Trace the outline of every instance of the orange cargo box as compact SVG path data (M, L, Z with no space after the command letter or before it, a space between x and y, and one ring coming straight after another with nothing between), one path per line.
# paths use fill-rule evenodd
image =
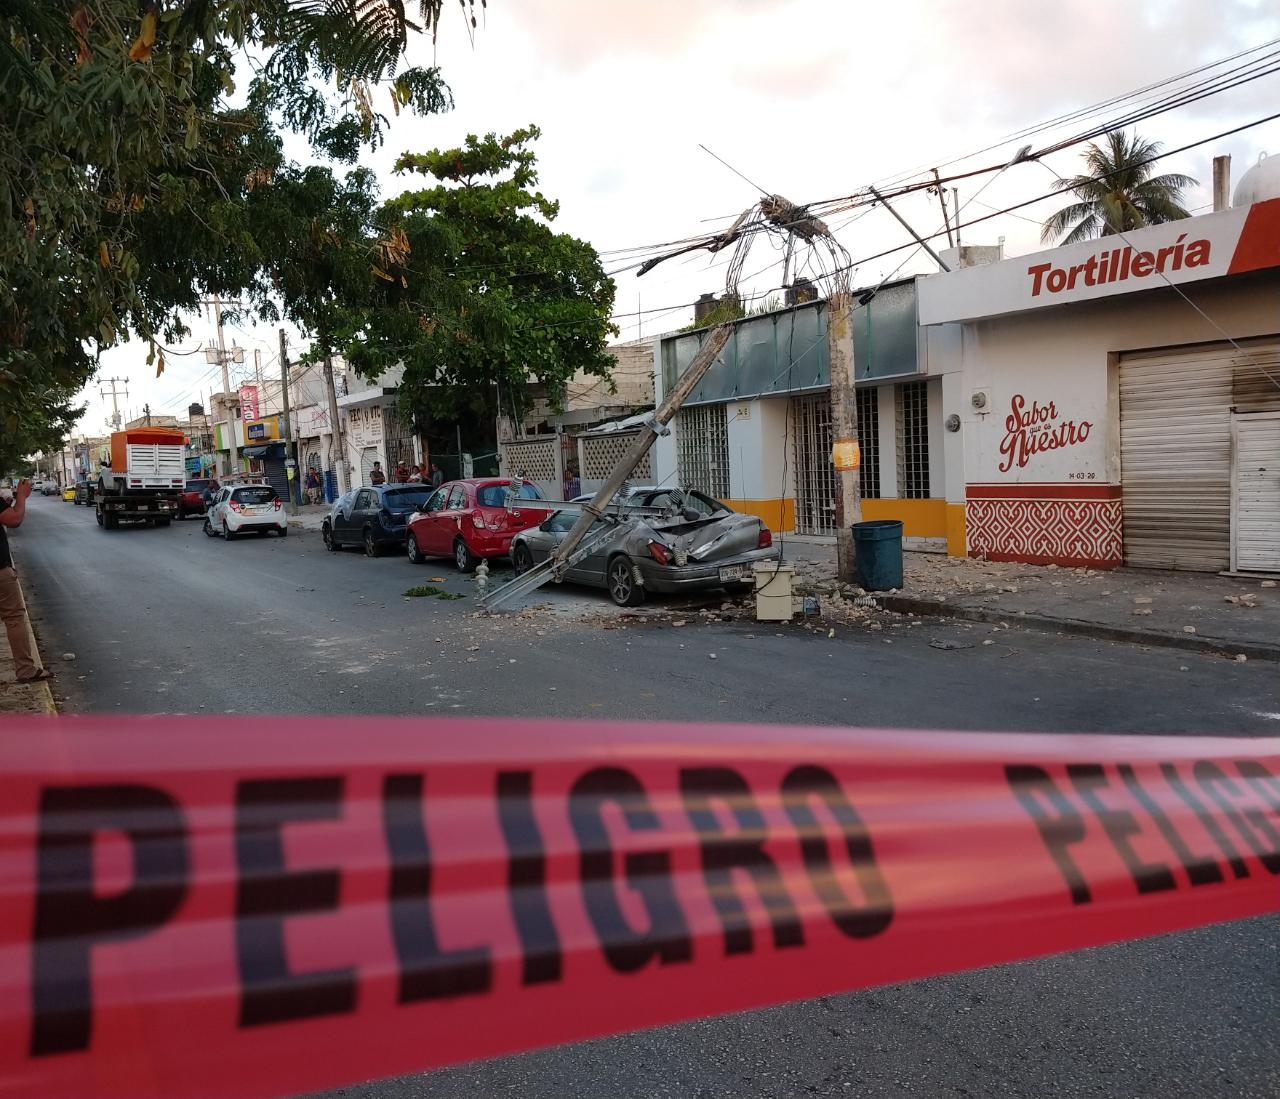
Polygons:
M170 444L184 445L186 437L182 430L173 428L149 427L124 430L112 433L111 438L111 470L122 473L127 470L127 445Z

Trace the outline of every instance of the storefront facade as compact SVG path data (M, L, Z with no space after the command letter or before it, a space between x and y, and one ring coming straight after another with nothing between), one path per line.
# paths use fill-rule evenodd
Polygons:
M1211 571L1280 572L1280 198L924 279L919 282L919 323L930 330L931 362L947 377L947 406L960 446L966 551L989 559L1099 567L1130 566Z

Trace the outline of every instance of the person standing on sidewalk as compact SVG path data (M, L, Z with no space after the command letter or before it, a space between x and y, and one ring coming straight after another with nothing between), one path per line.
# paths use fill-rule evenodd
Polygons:
M307 494L310 504L314 506L320 504L321 484L319 474L315 467L309 467L306 478L305 485Z
M5 528L18 528L25 518L26 501L32 490L31 481L24 479L18 482L12 503L0 496L0 617L3 621L14 662L17 682L26 683L49 679L49 672L37 663L28 616L17 574L13 562Z

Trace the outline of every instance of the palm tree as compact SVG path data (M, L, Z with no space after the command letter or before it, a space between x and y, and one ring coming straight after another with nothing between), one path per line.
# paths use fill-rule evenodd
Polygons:
M1184 189L1198 185L1196 179L1180 174L1151 175L1152 165L1162 148L1160 143L1141 139L1136 132L1130 138L1123 130L1106 134L1105 144L1089 143L1084 158L1088 174L1056 181L1057 190L1073 192L1081 201L1071 204L1048 218L1042 226L1042 243L1061 237L1059 243L1064 245L1190 217L1189 211L1182 205Z

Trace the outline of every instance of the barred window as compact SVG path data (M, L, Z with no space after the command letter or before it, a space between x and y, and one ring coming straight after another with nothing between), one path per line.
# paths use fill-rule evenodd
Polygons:
M860 494L863 499L877 499L881 497L879 458L879 421L878 390L874 388L864 388L856 390L857 402L857 428L861 456L860 479Z
M714 498L723 500L730 497L729 464L726 406L721 404L682 408L677 419L677 471L681 487L698 490Z
M927 499L930 495L927 382L919 381L896 386L896 449L899 497L906 499Z

